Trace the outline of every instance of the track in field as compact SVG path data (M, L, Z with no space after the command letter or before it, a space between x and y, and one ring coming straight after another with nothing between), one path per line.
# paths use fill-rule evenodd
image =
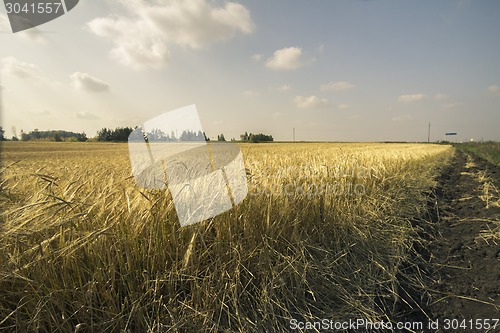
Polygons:
M414 310L406 313L403 317L407 320L438 320L442 323L444 319L472 320L493 319L500 319L500 240L491 238L491 230L496 230L498 238L500 222L500 168L480 158L458 151L451 163L443 172L439 180L434 204L433 230L427 234L428 242L426 247L417 247L417 251L424 260L422 269L429 282L427 295L413 293L409 299L419 300L410 307ZM477 332L500 332L498 325L494 330L477 330ZM442 329L436 332L449 332ZM489 190L485 193L485 185Z

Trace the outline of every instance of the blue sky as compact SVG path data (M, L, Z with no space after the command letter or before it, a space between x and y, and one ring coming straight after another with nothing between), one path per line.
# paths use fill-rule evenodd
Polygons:
M0 49L2 96L2 125L10 137L12 128L30 130L62 129L85 132L92 137L101 127L135 126L164 112L196 103L205 130L212 138L223 132L226 138L237 137L244 131L270 133L278 140L291 140L294 127L297 140L364 141L394 140L411 141L427 140L428 122L432 124L431 140L442 140L446 131L458 132L457 140L500 139L500 1L432 1L289 1L247 1L231 2L200 0L178 1L107 0L102 2L83 1L71 11L58 19L23 33L11 34L4 7L0 11Z

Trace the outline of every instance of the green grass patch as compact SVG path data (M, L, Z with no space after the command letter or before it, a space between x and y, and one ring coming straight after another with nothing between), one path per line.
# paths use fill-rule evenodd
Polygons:
M456 144L456 147L461 150L470 153L472 153L500 167L500 142L487 141L489 142L476 142Z

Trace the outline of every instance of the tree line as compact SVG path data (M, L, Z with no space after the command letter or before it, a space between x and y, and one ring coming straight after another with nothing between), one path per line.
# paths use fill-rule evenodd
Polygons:
M261 133L256 134L250 133L245 132L245 133L240 135L240 137L241 141L246 142L254 142L252 143L261 142L273 142L274 140L272 136L273 135L268 135Z
M57 142L66 141L83 142L88 140L87 136L85 132L77 133L69 131L59 130L54 130L42 131L35 129L29 132L20 131L20 139L15 132L11 139L13 141L18 141L19 139L22 141L55 141ZM0 126L0 141L6 141L7 139L5 136L5 130Z
M142 132L140 138L134 137L135 140L142 138L146 141L151 142L166 142L189 141L208 141L208 139L203 131L196 132L191 130L183 130L179 136L175 130L168 134L159 129L152 129L151 131L143 133ZM105 141L126 142L134 129L128 127L124 128L118 128L114 130L104 128L97 132L97 141Z
M20 136L20 140L24 141L67 141L82 142L90 140L84 132L78 133L69 131L57 130L42 131L35 129L27 133L21 130ZM159 129L154 129L144 134L145 141L161 141L165 142L188 141L211 141L204 132L200 131L184 130L179 135L176 130L166 133ZM92 141L109 142L127 142L130 135L134 130L132 127L118 127L114 129L108 128L103 128L98 131L95 137L91 139ZM274 141L272 135L268 135L261 133L255 134L246 132L240 135L241 142L270 142ZM0 126L0 141L7 140L4 129ZM226 142L224 133L217 136L217 141ZM11 140L15 141L19 140L16 133ZM230 141L236 141L234 138Z
M261 142L273 142L274 140L275 139L271 136L273 135L268 135L261 133L256 134L245 132L246 133L240 135L240 141L245 142L250 142L254 143ZM217 136L217 141L226 141L224 134L221 134ZM236 141L234 138L230 140L232 141Z
M133 131L133 129L129 127L118 127L113 130L114 129L103 128L97 132L97 134L95 138L97 141L108 142L124 142L128 141L129 134L130 135Z

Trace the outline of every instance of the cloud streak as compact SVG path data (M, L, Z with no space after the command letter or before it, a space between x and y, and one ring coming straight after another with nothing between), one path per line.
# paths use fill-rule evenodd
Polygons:
M313 95L308 97L302 96L295 96L293 100L295 104L298 108L316 108L325 106L329 105L329 103L327 99L318 97Z
M43 78L41 69L37 66L35 64L23 62L13 57L6 57L1 59L0 64L2 65L1 70L4 73L10 74L22 79L41 79Z
M349 82L345 81L340 81L336 82L332 82L320 85L320 90L323 91L338 91L347 90L351 89L355 87L355 85Z
M408 104L420 101L426 99L426 95L422 94L418 93L420 94L413 94L401 95L398 97L398 101L403 103Z
M343 110L351 108L352 106L348 104L342 104L338 105L339 110L340 109L344 109Z
M247 90L243 92L243 95L246 97L250 97L250 98L259 96L260 94L258 92L251 90Z
M435 94L433 98L436 100L447 100L448 98L448 96L443 94L437 93L439 94Z
M94 77L87 73L76 72L72 74L71 73L70 78L73 86L76 90L96 93L107 92L110 90L110 85L107 83L95 77Z
M284 84L280 86L271 86L267 88L270 90L272 90L282 92L290 91L292 88L291 86L287 84Z

